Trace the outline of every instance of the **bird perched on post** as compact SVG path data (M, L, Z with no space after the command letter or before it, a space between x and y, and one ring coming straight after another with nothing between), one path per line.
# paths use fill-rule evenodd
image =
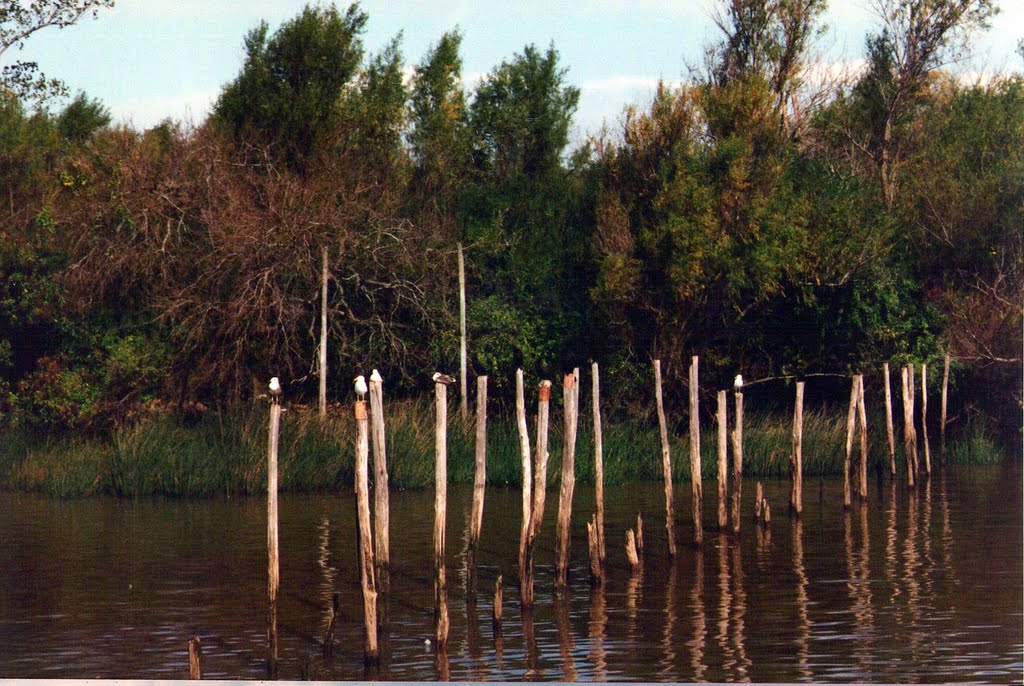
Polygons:
M734 387L737 391L741 389L743 385L742 375L737 374L734 380Z
M280 401L282 390L278 377L272 377L269 384L269 391L272 402L276 404Z
M435 372L432 377L433 381L436 383L441 383L447 385L455 383L456 379L453 377L439 372Z
M368 388L365 379L363 375L359 375L353 380L355 381L354 388L356 393L359 397L361 401L367 392Z
M370 381L380 383L382 382L382 378L377 369L373 369L371 374Z

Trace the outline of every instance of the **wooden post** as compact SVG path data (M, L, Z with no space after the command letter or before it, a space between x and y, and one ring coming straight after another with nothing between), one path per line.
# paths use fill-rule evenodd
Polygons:
M799 516L802 512L802 444L803 402L805 382L797 382L794 412L793 439L793 449L791 457L791 487L790 512Z
M662 450L662 466L666 507L666 524L669 555L674 557L676 553L676 546L674 532L674 513L670 447L667 431L667 424L663 404L660 358L653 361L654 366L656 407L658 416L660 437Z
M846 448L844 468L843 508L847 509L851 507L851 482L852 454L856 429L859 388L856 375L851 377L851 389L848 409L846 443Z
M202 680L201 667L201 642L199 637L194 637L188 641L189 665L189 680Z
M859 485L858 491L861 501L866 501L868 497L867 485L868 473L869 450L866 413L864 382L863 374L858 374L856 378L858 383L858 408L860 439Z
M597 532L597 517L595 513L587 524L589 564L591 583L597 585L603 582L602 570Z
M948 387L950 360L950 356L947 352L944 356L944 367L941 397L940 422L940 461L945 465L947 412Z
M736 388L734 395L735 408L734 429L732 433L733 455L733 475L734 481L733 485L732 504L733 533L738 534L740 530L740 514L742 483L743 449L743 394L740 386Z
M727 420L727 396L726 391L722 390L717 393L717 427L718 431L717 456L718 513L718 525L720 531L725 531L728 524L728 479L727 456L728 451Z
M693 542L698 546L703 540L702 515L702 484L700 443L698 386L698 356L693 356L689 372L689 395L690 463L691 488L692 496L692 511L694 526Z
M279 397L273 397L270 410L268 450L268 533L267 537L268 555L268 594L270 617L268 636L268 671L272 677L276 677L278 668L277 600L279 586L278 500L278 468L279 430L281 411Z
M486 435L487 413L487 376L478 376L477 381L476 414L475 476L470 525L469 547L472 552L477 550L482 524L486 479Z
M915 483L915 478L912 454L911 433L913 429L911 408L908 389L907 368L903 367L901 370L901 381L904 421L904 442L905 456L907 467L907 472L908 486L913 488Z
M771 519L770 510L770 505L765 499L762 504L762 514L763 520L765 524L769 524Z
M467 377L467 343L466 320L466 291L463 249L460 241L458 248L459 287L460 305L460 408L463 421L468 418Z
M328 318L327 314L328 270L328 251L325 244L322 249L321 298L321 325L319 355L319 414L321 418L326 417L327 401L327 324Z
M889 365L886 361L883 366L885 407L887 436L890 460L889 464L891 477L895 479L896 473L895 450L894 428L893 417L892 402L890 386L890 376Z
M603 443L600 404L599 373L598 362L592 362L592 392L595 464L596 529L599 555L599 561L603 565L605 559L604 514L603 465Z
M755 522L761 518L763 499L763 487L760 481L756 483L755 504Z
M575 448L577 433L577 409L578 393L576 389L575 373L565 374L563 382L564 420L562 463L559 506L557 525L557 551L555 587L560 588L567 586L570 554L571 514L575 480L574 468Z
M644 543L643 524L642 513L638 512L637 514L635 534L637 552L642 558L644 550Z
M493 599L492 616L492 628L495 635L501 634L502 630L503 600L503 575L498 575L495 583L495 587Z
M518 561L521 603L528 605L527 599L532 600L532 584L527 571L528 557L527 553L532 507L532 473L528 431L525 408L523 369L518 369L516 373L516 400L517 424L520 442L522 503L522 510L519 555Z
M916 383L914 369L914 365L911 363L907 365L908 385L908 392L910 416L911 453L912 455L915 475L915 479L919 480L920 472L920 468L918 452L918 441L915 416L915 400L916 392L915 387Z
M436 438L435 443L435 514L433 536L435 577L434 581L435 601L435 641L438 652L446 650L449 627L446 592L445 547L446 506L447 502L447 384L443 376L435 381Z
M546 476L548 457L548 432L551 382L543 379L538 386L537 440L534 469L533 498L530 510L530 518L525 555L525 593L521 593L521 604L525 607L532 607L534 598L533 585L535 544L541 528L546 497Z
M376 585L382 592L389 588L389 494L385 428L382 394L382 380L375 369L369 384L370 407L372 422L373 461L374 479L374 517L373 538L375 547Z
M926 476L931 476L930 448L929 444L927 422L927 365L922 362L921 369L921 390L922 398L921 423L924 452L925 472Z
M374 555L371 527L368 474L368 455L369 451L367 407L365 401L360 400L355 403L354 410L357 431L354 485L356 496L359 551L360 577L363 601L364 621L364 662L369 665L378 662L376 589Z
M633 574L636 574L640 569L640 559L637 552L635 535L633 530L627 530L626 535L626 554Z

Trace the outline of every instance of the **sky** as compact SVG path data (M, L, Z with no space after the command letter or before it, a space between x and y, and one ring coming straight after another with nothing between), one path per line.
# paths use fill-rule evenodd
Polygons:
M614 129L626 105L648 103L660 78L673 83L686 78L689 66L699 66L704 46L718 37L712 21L715 0L439 0L363 0L360 4L369 17L364 43L369 53L380 51L397 33L402 33L401 48L407 65L416 65L444 32L457 27L463 32L463 77L469 85L531 43L543 48L553 43L567 72L567 81L582 90L574 137L583 138L606 123ZM22 51L8 51L5 60L35 60L47 75L64 80L72 92L83 91L109 108L115 120L145 129L168 117L201 123L223 86L236 76L243 62L243 36L263 19L273 28L302 11L304 0L117 0L116 6L65 30L47 29L32 36ZM990 30L976 37L971 60L956 67L970 75L1022 69L1024 63L1014 50L1024 33L1024 0L1001 0L1001 11ZM857 64L863 57L864 35L875 26L868 0L832 0L824 20L829 29L818 45L822 65Z

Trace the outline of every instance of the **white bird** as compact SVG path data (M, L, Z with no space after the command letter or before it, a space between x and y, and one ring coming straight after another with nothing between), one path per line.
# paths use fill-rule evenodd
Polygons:
M363 375L360 375L355 378L355 383L354 388L357 395L361 398L366 394L368 389L367 386L366 381Z
M734 388L738 390L742 388L743 382L742 375L737 374L734 380Z
M272 398L275 402L280 397L282 392L280 383L278 377L272 377L269 384L269 391Z
M432 377L433 381L436 383L441 383L447 385L453 384L455 382L455 378L446 374L443 374L439 372L435 372Z
M382 378L377 369L373 369L370 379L370 381L380 383L382 382Z

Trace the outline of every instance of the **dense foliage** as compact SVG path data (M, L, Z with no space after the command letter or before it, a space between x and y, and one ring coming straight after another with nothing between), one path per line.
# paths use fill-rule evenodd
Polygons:
M810 80L809 46L819 31L824 0L734 0L716 18L722 33L686 86L660 87L650 104L627 106L620 126L571 149L571 127L580 96L555 48L528 45L467 90L461 76L460 33L444 34L405 79L399 40L370 56L361 42L367 16L360 8L308 7L274 32L264 24L247 34L242 69L224 88L209 119L193 129L171 120L145 131L111 125L104 106L82 95L60 109L0 83L0 418L46 429L107 429L161 403L192 413L205 405L253 397L271 374L284 377L290 398L315 398L322 256L327 254L330 394L344 399L354 372L378 367L396 395L424 387L433 369L455 369L458 361L457 243L466 247L471 372L492 375L492 395L506 398L515 367L550 377L592 358L602 363L617 411L630 411L647 392L650 358L664 359L670 403L680 399L689 355L700 354L706 388L723 387L739 369L749 379L877 369L882 362L933 362L952 354L959 411L982 411L1020 430L1024 160L1024 77L1014 73L970 85L941 69L995 11L989 0L933 0L928 16L908 15L909 2L886 0L880 31L866 38L867 70L827 90Z

